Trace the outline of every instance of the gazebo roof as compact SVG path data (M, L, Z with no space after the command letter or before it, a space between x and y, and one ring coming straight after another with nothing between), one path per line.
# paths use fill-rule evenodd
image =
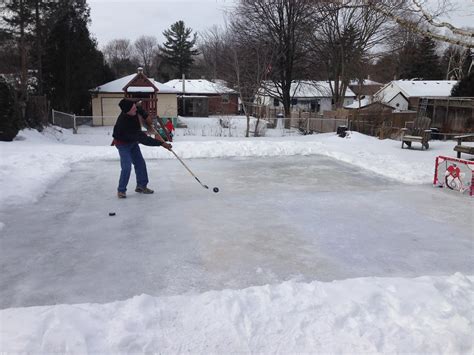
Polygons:
M167 93L172 94L177 94L178 90L175 89L156 81L152 78L147 78L143 73L142 76L146 78L149 83L148 85L143 85L143 80L134 80L141 74L140 73L136 74L131 74L96 87L96 88L89 90L97 93L112 93L135 92L155 92L163 94Z

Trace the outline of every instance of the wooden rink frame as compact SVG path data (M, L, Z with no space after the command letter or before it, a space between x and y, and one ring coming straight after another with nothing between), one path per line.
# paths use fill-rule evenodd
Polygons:
M452 190L456 190L462 193L469 192L470 197L474 196L474 161L471 161L457 158L442 156L437 156L435 163L435 169L433 185L437 187L446 187Z

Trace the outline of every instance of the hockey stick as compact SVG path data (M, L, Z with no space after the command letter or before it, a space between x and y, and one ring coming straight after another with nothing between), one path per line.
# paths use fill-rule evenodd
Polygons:
M200 180L198 178L187 166L177 154L171 149L169 149L175 156L180 162L187 170L196 180L200 185L206 189L208 189L210 188L206 185L202 184ZM215 189L217 188L214 188L215 193L216 192Z

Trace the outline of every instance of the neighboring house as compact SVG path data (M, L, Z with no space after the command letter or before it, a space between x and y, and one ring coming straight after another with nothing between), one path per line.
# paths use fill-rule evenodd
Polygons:
M370 98L360 98L362 99L357 99L352 103L348 105L344 106L344 108L349 109L356 109L363 108L371 104L372 102Z
M363 99L365 98L371 100L374 94L380 90L384 85L384 84L370 80L371 79L365 79L362 81L354 80L349 83L349 87L356 96L357 99Z
M93 125L103 125L105 126L114 125L117 117L120 113L119 102L124 97L137 99L141 99L144 109L154 116L158 116L164 118L177 117L177 90L176 90L145 76L141 68L138 68L138 73L129 75L102 85L90 90L92 98L92 105Z
M404 80L396 80L387 84L374 95L374 100L385 103L400 111L411 110L418 110L420 100L423 98L431 98L435 97L440 98L445 98L450 97L452 88L458 82L451 80L434 80L426 81Z
M290 89L291 107L295 109L300 109L307 112L314 112L321 113L332 110L333 101L331 88L329 81L293 81ZM274 84L270 82L266 82L265 87L260 90L256 97L256 104L267 106L271 108L283 108L283 105L278 98ZM354 103L355 95L349 88L346 89L343 106Z
M180 96L178 100L179 110L179 114L185 116L204 116L220 114L238 114L238 92L227 87L223 81L212 82L204 79L184 79L174 79L164 84L178 91Z

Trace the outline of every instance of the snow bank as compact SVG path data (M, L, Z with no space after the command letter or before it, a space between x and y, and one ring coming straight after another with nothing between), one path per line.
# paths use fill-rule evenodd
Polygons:
M474 349L472 336L474 279L458 273L448 277L421 277L413 279L395 278L360 278L327 283L319 282L306 283L288 282L273 286L252 287L241 290L214 291L196 295L165 297L137 296L125 301L102 304L61 305L0 310L0 353L27 352L40 353L142 353L146 352L173 353L286 353L305 352L344 353L471 353Z
M199 158L282 156L322 154L404 183L415 184L427 184L432 182L435 157L439 155L453 155L453 142L431 141L429 151L400 149L400 142L391 140L380 140L357 133L353 133L347 138L339 138L334 133L305 136L256 138L225 138L179 137L173 144L175 152L184 159ZM111 160L118 160L116 149L110 145L111 139L111 127L102 127L85 129L85 133L74 135L69 131L49 127L42 133L32 130L23 130L15 142L0 142L0 205L14 205L34 202L45 192L47 187L64 176L71 168L72 164L80 161ZM171 153L161 148L142 147L142 152L146 159L175 159Z

